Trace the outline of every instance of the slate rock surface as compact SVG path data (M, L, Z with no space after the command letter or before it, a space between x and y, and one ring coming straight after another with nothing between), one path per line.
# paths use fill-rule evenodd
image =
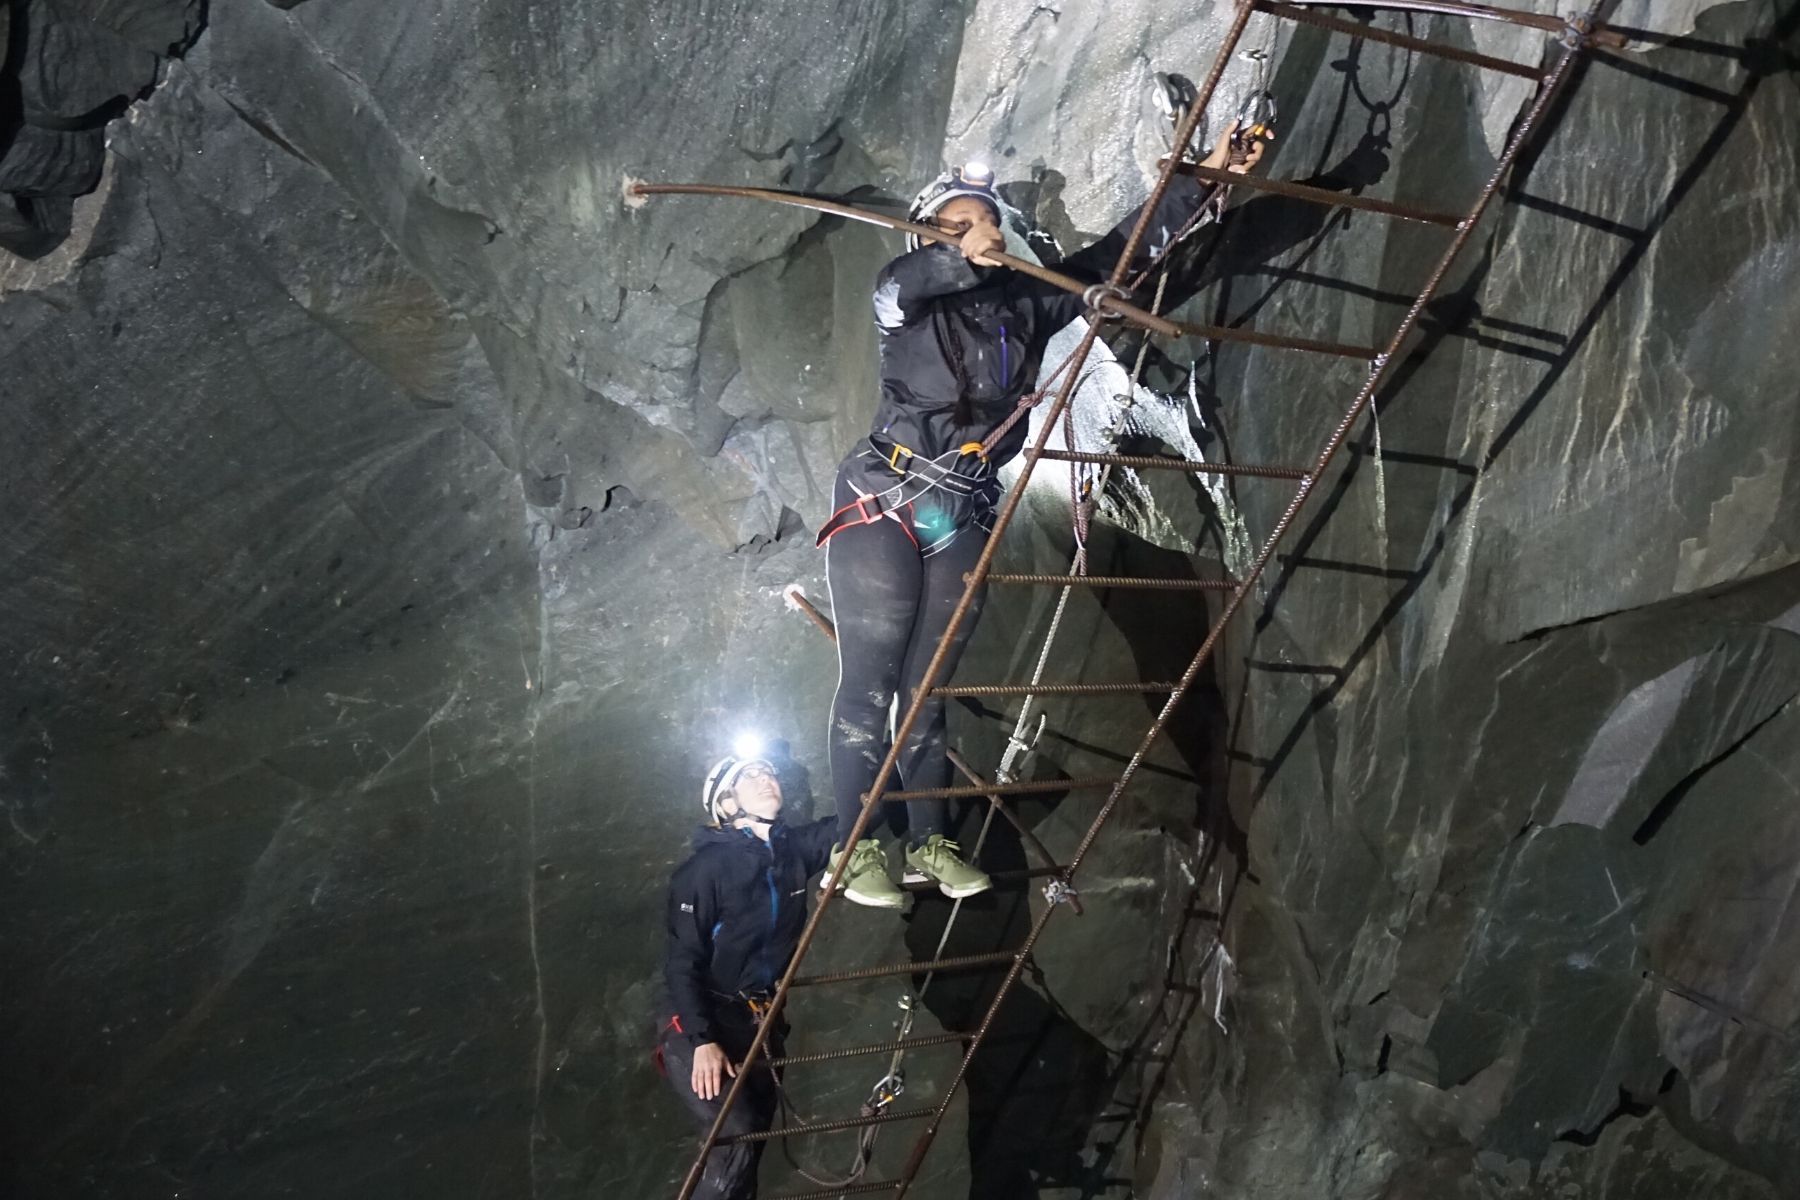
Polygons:
M673 1195L693 1134L646 1058L657 1021L662 880L684 852L702 770L747 725L779 734L792 810L830 807L822 731L836 670L830 644L780 602L793 581L828 600L809 532L826 515L832 467L874 409L869 282L896 243L869 228L736 201L620 202L624 177L750 183L901 202L946 159L989 155L1012 199L1065 251L1105 228L1147 191L1162 135L1142 96L1150 70L1204 72L1226 5L671 3L30 1L9 8L0 135L0 393L11 431L0 443L0 941L7 962L0 1190L22 1196ZM1618 21L1683 36L1591 64L1486 221L1396 371L1082 872L1083 918L1057 916L911 1195L1774 1200L1796 1176L1795 724L1800 601L1795 488L1796 6L1621 4ZM1284 115L1269 174L1363 194L1453 206L1481 187L1528 88L1260 16L1250 26ZM1248 195L1186 251L1164 305L1187 318L1375 345L1445 244L1443 232ZM1307 462L1363 377L1363 365L1189 340L1150 349L1130 430L1139 443L1241 462ZM1156 480L1116 489L1089 546L1095 570L1202 578L1240 572L1288 500L1283 485ZM1198 648L1208 617L1179 593L1078 594L1065 612L1054 679L1168 678ZM1028 769L1083 778L1117 771L1157 706L1132 696L1052 705ZM1055 602L1047 589L996 589L962 672L965 683L1026 676ZM949 910L927 897L905 921L854 910L826 926L819 966L928 957ZM900 987L809 991L795 1007L797 1053L888 1037ZM1065 479L1036 487L1000 568L1060 573L1070 552ZM965 906L944 953L1016 947L1043 897L1017 885ZM1387 15L1383 26L1537 64L1552 41L1500 26ZM866 1060L792 1073L805 1115L850 1113L874 1082ZM1104 794L1077 792L1017 806L1054 857L1073 852ZM987 1005L991 979L934 982L916 1032L970 1028ZM955 710L955 737L978 767L1000 761L1015 710L984 702ZM1140 345L1122 334L1084 405L1123 395ZM923 1051L909 1061L909 1100L947 1083L955 1058ZM1004 822L983 849L998 869L1039 865ZM1259 69L1237 59L1210 119L1217 130ZM874 1173L898 1171L910 1140L895 1130L878 1144ZM839 1172L848 1144L820 1139L800 1156ZM769 1189L801 1186L772 1153Z

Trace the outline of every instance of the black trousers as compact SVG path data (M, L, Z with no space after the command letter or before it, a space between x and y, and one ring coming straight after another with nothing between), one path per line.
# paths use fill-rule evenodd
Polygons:
M978 526L964 526L948 544L925 557L919 539L930 541L930 534L916 534L895 520L888 518L837 532L826 544L828 584L838 636L839 680L830 715L829 749L840 846L846 842L888 747L889 705L899 696L898 716L903 714L964 591L963 575L973 569L989 534ZM897 760L898 784L909 791L950 785L945 709L942 698L929 698ZM938 800L908 802L909 836L914 845L945 829L945 803ZM986 589L962 623L937 682L949 682L979 616ZM855 502L857 494L839 474L834 509Z
M716 1146L710 1153L699 1185L694 1193L695 1200L754 1200L757 1193L757 1171L766 1141ZM772 1124L779 1104L775 1083L766 1064L769 1056L780 1054L781 1038L777 1030L745 1083L744 1089L721 1129L721 1136L768 1130ZM711 1127L732 1080L723 1075L720 1096L702 1101L691 1086L693 1051L688 1036L665 1026L659 1041L668 1081L699 1124L702 1133ZM754 1035L754 1026L722 1022L718 1033L719 1043L733 1063L741 1063Z

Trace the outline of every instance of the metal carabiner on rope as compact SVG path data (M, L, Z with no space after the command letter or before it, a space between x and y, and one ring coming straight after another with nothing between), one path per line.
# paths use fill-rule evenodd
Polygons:
M868 1098L861 1107L861 1116L874 1116L889 1106L905 1092L904 1072L896 1071L886 1075L874 1085Z
M1102 317L1111 317L1115 315L1107 312L1103 307L1103 300L1109 299L1124 303L1129 301L1129 294L1124 288L1111 283L1104 282L1091 285L1082 292L1083 303L1088 311Z

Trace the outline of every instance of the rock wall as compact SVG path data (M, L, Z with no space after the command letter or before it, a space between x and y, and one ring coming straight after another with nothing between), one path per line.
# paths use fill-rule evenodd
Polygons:
M832 465L873 409L868 281L894 245L870 229L762 206L675 198L628 212L624 176L763 184L901 200L945 157L990 154L1013 198L1066 248L1103 229L1147 188L1158 139L1141 97L1151 69L1204 71L1225 7L1011 4L613 3L35 0L10 7L0 122L0 391L15 434L0 444L3 914L6 1099L0 1180L17 1196L660 1196L684 1168L691 1132L649 1068L663 877L682 853L700 771L747 722L786 736L794 807L827 807L821 724L834 678L829 644L779 605L787 582L823 587L806 530L822 518ZM1209 686L1148 760L1144 788L1091 858L1082 919L1058 919L914 1196L1775 1197L1794 1172L1793 701L1799 605L1790 388L1796 350L1795 5L1624 4L1618 21L1690 36L1590 66L1478 240L1222 654ZM1452 208L1484 180L1522 98L1456 67L1256 18L1285 119L1271 174ZM1445 235L1253 197L1189 252L1170 294L1194 318L1371 343L1400 315ZM1190 341L1146 356L1161 439L1243 462L1308 459L1358 383L1360 368ZM1272 484L1203 491L1161 481L1093 545L1107 570L1229 573L1286 502ZM1193 608L1152 596L1071 605L1059 678L1166 677L1205 632ZM1115 770L1151 711L1133 699L1051 707L1033 769L1081 778ZM1026 675L1052 599L1006 595L990 604L963 675L973 681ZM923 903L905 923L853 912L827 929L825 963L929 955L945 910ZM892 1025L894 989L804 997L796 1050L876 1040ZM967 908L946 953L1016 945L1040 897L1014 888ZM1011 566L1062 570L1067 514L1051 486L1004 551ZM1498 27L1389 16L1387 25L1536 63L1547 40ZM850 1111L873 1080L857 1065L795 1078L796 1101L814 1116ZM1019 809L1055 854L1070 852L1098 801L1079 792ZM971 760L997 762L1012 713L973 705L955 716ZM926 998L930 1021L963 1028L985 1003L981 983L949 980ZM928 1096L953 1062L921 1053L908 1083ZM1234 62L1213 128L1256 74ZM1002 826L988 861L1031 861ZM847 1149L824 1141L801 1156L836 1171ZM897 1167L907 1139L887 1137L876 1171Z

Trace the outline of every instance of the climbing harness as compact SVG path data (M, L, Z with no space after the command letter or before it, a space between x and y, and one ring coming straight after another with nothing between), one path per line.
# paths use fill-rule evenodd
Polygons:
M903 444L873 433L857 456L874 461L899 478L887 488L877 493L859 493L858 498L835 512L820 528L814 545L822 547L840 531L890 518L898 522L920 548L922 557L930 557L945 548L965 525L972 524L985 531L991 528L992 504L997 495L997 476L982 442L970 441L934 457L925 457ZM937 492L953 515L948 528L930 543L920 543L912 518L919 500Z

